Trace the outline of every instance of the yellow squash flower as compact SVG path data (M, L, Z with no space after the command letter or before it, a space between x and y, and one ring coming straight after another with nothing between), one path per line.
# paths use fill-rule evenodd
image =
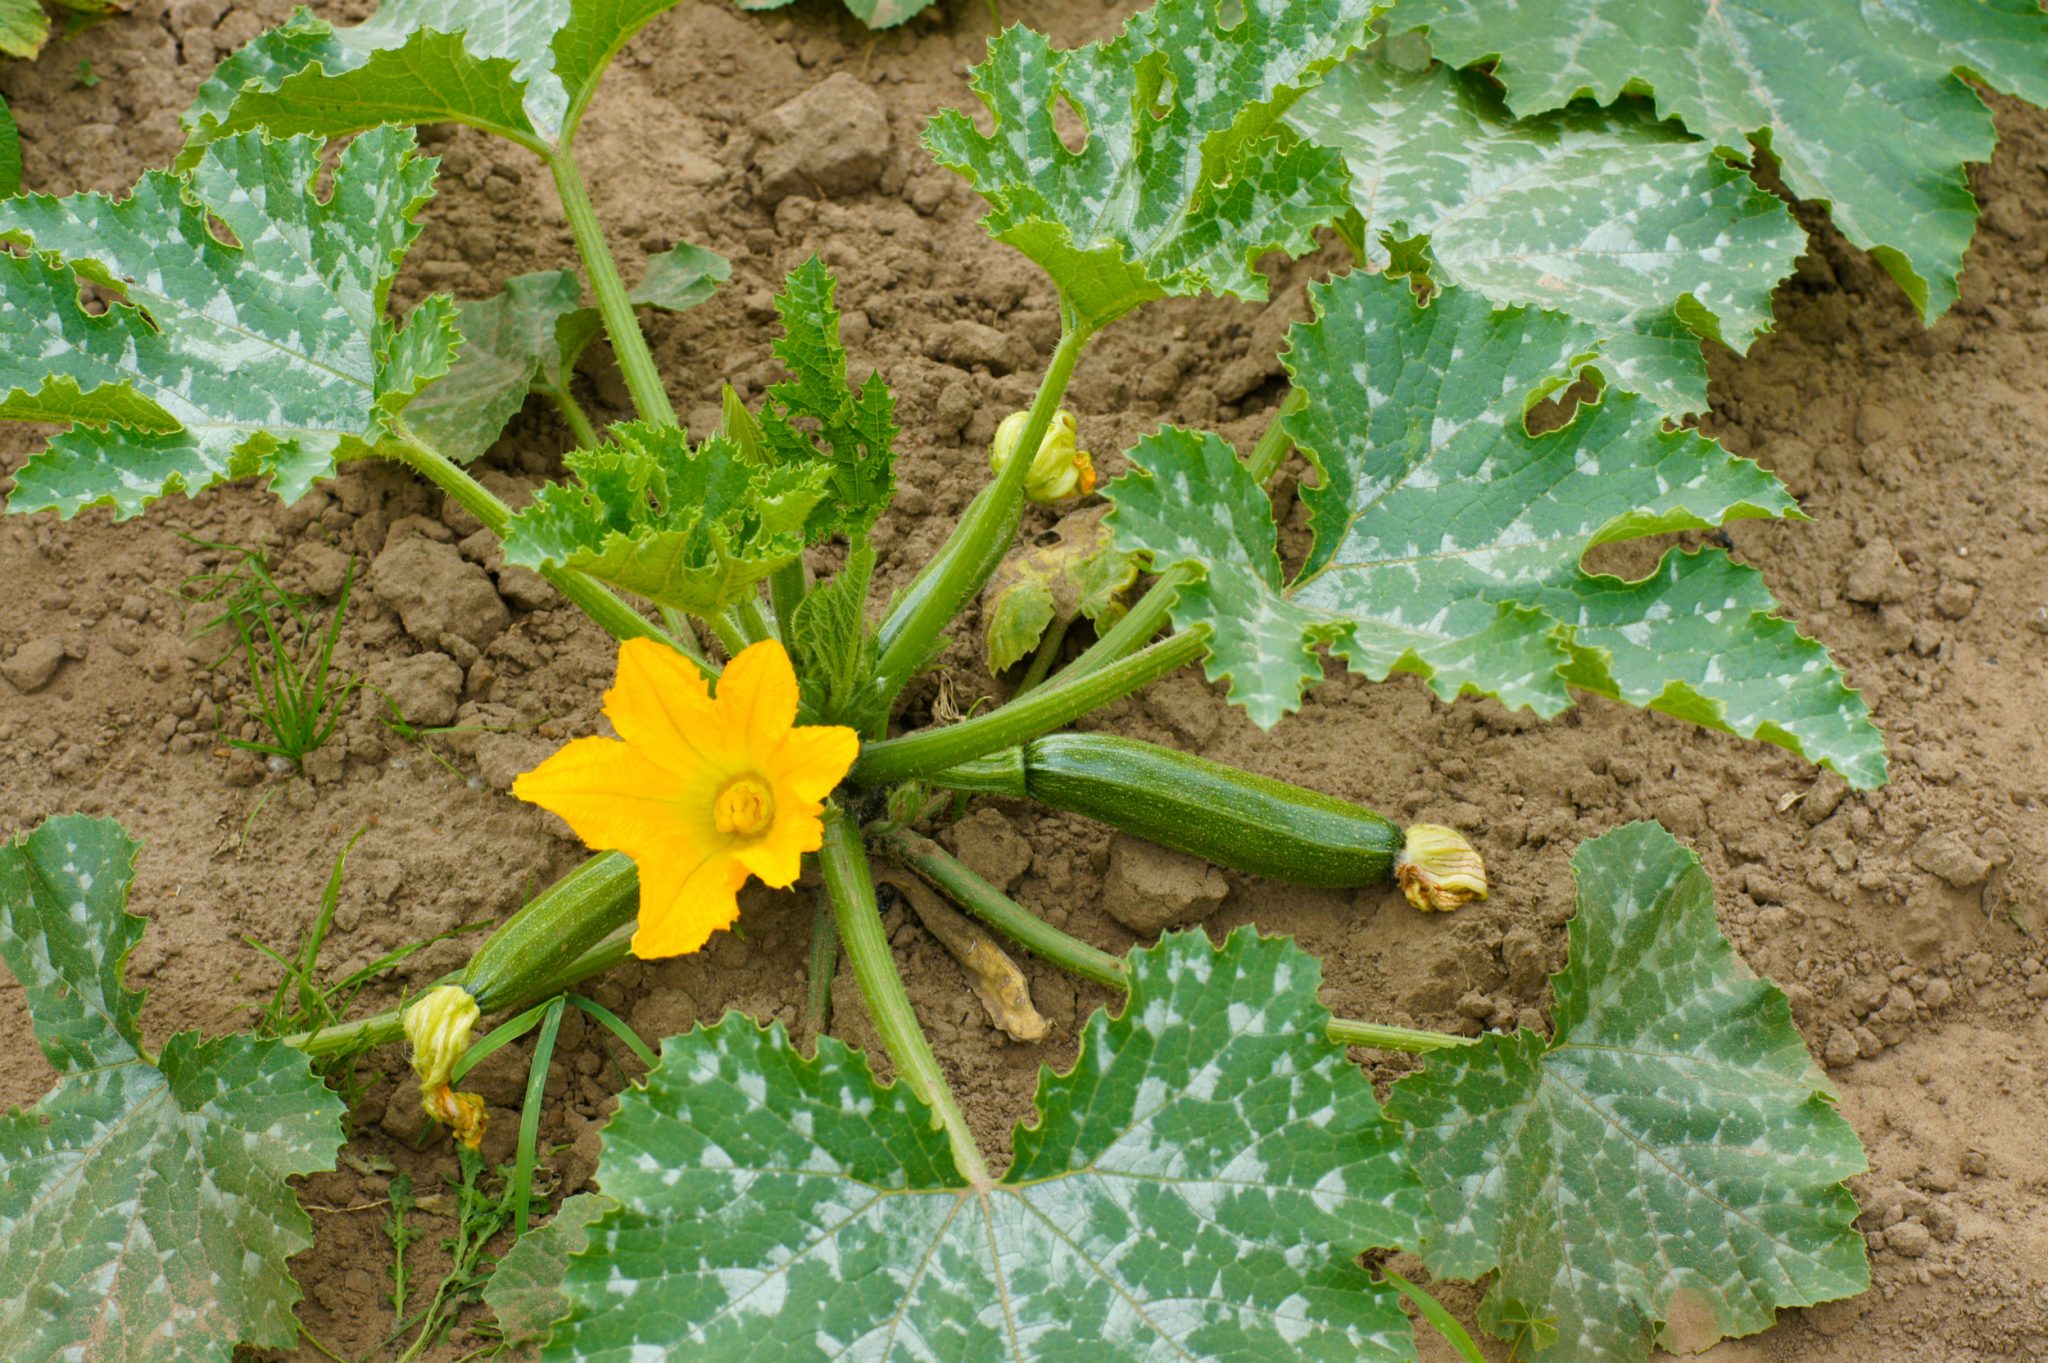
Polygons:
M724 670L714 699L700 670L676 652L650 639L633 639L621 645L616 683L605 695L604 711L620 737L576 739L514 783L513 794L558 814L593 849L622 851L637 864L641 899L633 952L644 959L691 953L738 918L737 892L751 873L773 888L788 887L798 878L802 855L822 846L822 802L844 777L858 753L857 733L842 726L795 726L799 686L783 645L769 640L744 649Z

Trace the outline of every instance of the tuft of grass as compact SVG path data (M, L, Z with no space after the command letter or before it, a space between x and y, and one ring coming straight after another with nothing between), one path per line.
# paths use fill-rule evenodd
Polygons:
M291 592L277 583L262 550L226 542L210 541L179 532L190 545L222 555L226 566L186 576L170 593L187 606L211 606L215 611L192 632L194 640L223 629L231 629L236 619L271 610L282 610L298 624L302 633L311 633L304 612L314 604L314 598ZM219 667L231 652L211 667Z
M229 746L273 756L301 769L304 759L326 743L338 725L348 703L362 683L360 678L335 679L331 662L352 589L354 566L352 562L324 632L315 633L296 610L278 611L267 601L232 612L233 624L249 668L252 698L242 708L270 734L269 740L227 739ZM297 648L287 643L279 624L280 613L298 621L301 641Z
M425 1308L400 1324L383 1342L389 1347L417 1326L417 1332L396 1363L412 1363L443 1338L464 1303L478 1299L496 1261L484 1252L487 1244L517 1218L532 1210L530 1194L515 1194L514 1181L502 1167L487 1179L484 1161L477 1152L458 1146L460 1178L443 1176L451 1188L457 1225L455 1235L443 1242L451 1257L450 1268ZM545 1199L540 1200L540 1210L545 1210Z
M319 958L333 926L347 857L369 826L359 827L337 855L323 889L315 919L289 955L245 934L242 941L281 967L283 973L269 1001L257 1005L256 1035L269 1038L317 1031L342 1023L355 997L362 989L413 955L437 943L491 926L490 922L465 923L435 936L403 945L336 981L325 981L319 967ZM359 1054L351 1053L321 1059L316 1066L353 1109L377 1075L365 1077L358 1072Z

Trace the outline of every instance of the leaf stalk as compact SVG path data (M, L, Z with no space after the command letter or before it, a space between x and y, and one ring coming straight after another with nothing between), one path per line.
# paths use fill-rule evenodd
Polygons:
M936 1120L945 1126L959 1172L973 1185L987 1185L990 1174L965 1117L918 1022L885 936L860 833L836 807L826 810L821 861L842 944L872 1018L900 1077L934 1112Z
M1180 632L1089 675L1073 677L1065 673L995 711L955 724L864 745L848 779L870 788L927 776L1009 746L1031 740L1141 688L1199 658L1207 646L1206 627Z
M641 330L629 293L608 245L580 169L572 153L564 148L545 154L576 249L584 263L601 316L630 395L642 419L674 428L680 424Z

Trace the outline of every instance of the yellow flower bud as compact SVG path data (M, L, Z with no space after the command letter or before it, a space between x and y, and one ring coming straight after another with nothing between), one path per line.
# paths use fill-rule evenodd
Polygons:
M1396 879L1412 906L1419 910L1448 912L1472 900L1486 898L1488 889L1483 860L1466 838L1455 830L1441 825L1419 824L1406 829L1404 848L1395 862Z
M1077 421L1071 412L1062 408L1056 415L1035 456L1026 477L1025 497L1039 504L1052 504L1070 497L1087 495L1094 490L1096 479L1090 454L1077 449ZM991 465L998 473L1007 465L1029 420L1028 411L1017 411L1002 420L991 446Z
M480 1144L485 1128L485 1105L481 1096L453 1091L451 1080L453 1067L468 1048L473 1029L481 1014L477 1000L461 987L449 985L432 988L407 1007L402 1016L403 1028L412 1047L411 1064L420 1081L422 1106L428 1116L450 1127L459 1142L474 1150Z

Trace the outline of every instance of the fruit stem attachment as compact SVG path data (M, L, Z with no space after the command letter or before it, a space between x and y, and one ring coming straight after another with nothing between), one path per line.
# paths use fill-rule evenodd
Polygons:
M988 1168L964 1115L917 1020L882 927L874 886L859 832L837 808L828 808L824 816L823 844L820 859L844 950L877 1029L901 1079L930 1107L947 1132L959 1173L972 1185L982 1186L991 1181Z
M632 400L642 420L673 428L680 424L638 322L630 297L604 234L579 166L566 146L545 154L576 249L583 260L601 317Z
M857 784L874 787L927 776L1009 746L1029 741L1159 679L1201 656L1207 645L1207 628L1181 632L1088 676L1072 677L1065 673L995 711L952 725L864 745L849 777Z
M968 510L936 557L926 590L906 596L898 615L884 621L880 631L884 642L875 682L883 700L891 703L932 652L937 639L982 586L1015 532L1015 518L1033 461L1027 456L1010 459ZM1062 299L1062 335L1049 362L1017 444L1019 451L1037 451L1053 422L1077 362L1094 331L1073 314Z
M391 438L378 448L426 477L502 540L513 515L507 505L439 450L423 441L402 422L396 423ZM619 641L642 636L665 643L701 665L704 658L689 642L664 632L600 582L574 569L553 566L541 569L539 574Z
M1110 988L1128 988L1123 962L1052 926L1008 897L929 838L901 828L880 837L878 846L977 918L1023 948L1061 968ZM1420 1054L1470 1044L1472 1039L1448 1034L1332 1017L1326 1032L1333 1043Z

